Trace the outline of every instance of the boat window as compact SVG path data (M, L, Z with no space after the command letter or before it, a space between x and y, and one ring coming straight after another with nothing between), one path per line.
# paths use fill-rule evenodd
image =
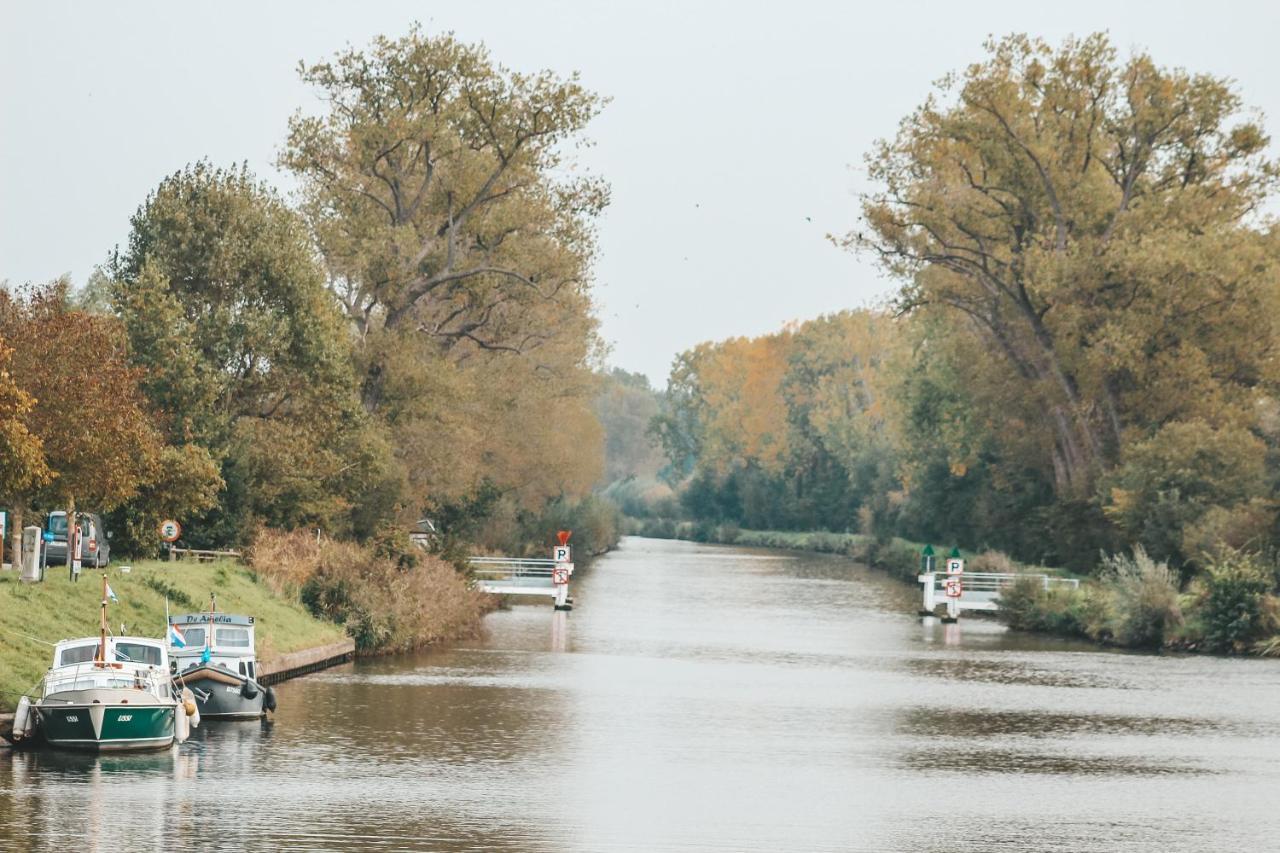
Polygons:
M202 627L187 627L183 629L184 641L185 648L193 648L199 646L203 646L205 642L206 629Z
M117 660L157 666L161 665L161 651L158 647L137 643L117 642L115 646L115 655Z
M65 665L89 662L94 660L98 648L98 644L93 644L74 647L65 649L61 652L60 665Z
M250 641L249 630L245 628L218 628L216 632L217 646L241 647L250 648Z

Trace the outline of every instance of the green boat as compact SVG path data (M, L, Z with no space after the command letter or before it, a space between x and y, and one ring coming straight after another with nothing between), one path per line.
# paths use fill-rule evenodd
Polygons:
M94 751L165 749L186 739L192 724L198 724L197 710L191 696L180 694L171 679L166 646L162 640L142 637L108 637L106 629L106 605L109 593L104 573L102 630L98 637L63 640L55 645L53 665L47 672L39 698L29 705L32 732L53 747ZM28 709L19 707L19 718Z

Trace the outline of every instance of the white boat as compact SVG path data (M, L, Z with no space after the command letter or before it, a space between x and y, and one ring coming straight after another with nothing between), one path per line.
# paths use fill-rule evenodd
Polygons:
M274 689L259 682L255 652L255 617L216 611L216 599L212 597L209 612L173 615L169 617L170 628L168 652L172 661L175 680L180 686L192 688L202 717L213 719L256 719L277 708Z
M54 646L53 664L44 677L38 697L33 703L24 695L15 718L14 734L23 739L38 736L54 747L91 751L161 749L186 740L191 725L198 725L198 711L189 691L179 691L172 680L164 641L145 637L108 637L106 627L107 580L103 577L102 627L99 636L64 640Z

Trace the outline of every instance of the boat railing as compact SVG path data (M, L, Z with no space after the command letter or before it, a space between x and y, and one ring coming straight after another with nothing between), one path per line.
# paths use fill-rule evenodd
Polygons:
M42 695L46 697L57 692L102 688L125 689L140 688L159 696L167 695L165 687L169 679L168 673L136 663L131 667L122 662L116 666L90 661L67 666L55 667L47 672L43 681Z

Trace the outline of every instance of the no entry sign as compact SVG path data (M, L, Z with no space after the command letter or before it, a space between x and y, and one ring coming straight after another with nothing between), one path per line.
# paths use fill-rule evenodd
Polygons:
M949 598L958 598L962 596L963 591L962 580L958 577L948 577L944 583L945 596Z
M570 568L566 566L564 567L557 567L553 569L552 576L553 584L558 586L563 585L567 585L569 581Z

